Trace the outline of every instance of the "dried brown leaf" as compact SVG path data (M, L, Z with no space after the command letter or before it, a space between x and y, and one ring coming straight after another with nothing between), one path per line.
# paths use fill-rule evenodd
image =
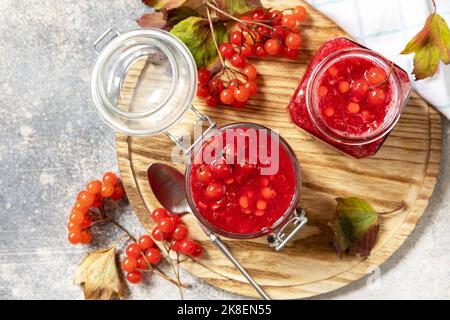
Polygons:
M153 12L151 13L147 13L141 16L137 21L137 22L141 27L146 28L157 28L162 29L166 27L167 25L167 14L164 12Z
M89 253L87 257L83 260L76 270L73 278L74 284L79 284L84 286L84 295L86 300L108 300L116 298L122 298L124 293L124 285L116 265L115 247L110 248Z

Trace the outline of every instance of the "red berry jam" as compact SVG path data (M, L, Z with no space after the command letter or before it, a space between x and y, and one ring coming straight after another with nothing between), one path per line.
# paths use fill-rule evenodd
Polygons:
M376 153L399 118L411 91L411 86L406 72L394 64L378 54L344 38L337 38L326 43L319 49L308 68L288 108L292 121L298 126L322 140L356 158L371 156Z
M298 190L300 185L298 163L291 149L279 136L265 128L254 125L231 125L227 129L223 128L220 132L208 141L196 155L193 162L188 169L189 185L188 197L195 208L194 212L211 225L213 230L226 236L235 237L240 235L249 238L258 237L273 231L273 227L294 208L298 199ZM212 154L212 160L206 158L208 154ZM255 136L249 131L256 132Z

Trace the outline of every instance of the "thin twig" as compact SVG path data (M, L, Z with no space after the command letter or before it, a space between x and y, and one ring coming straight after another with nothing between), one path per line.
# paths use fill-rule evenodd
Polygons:
M388 82L392 74L395 70L395 66L394 62L391 62L390 65L389 72L386 77L386 79L379 84L372 86L369 87L369 90L373 90L379 87L384 87Z
M221 62L223 67L225 67L225 62L220 52L218 44L215 36L215 32L214 27L212 21L211 13L209 8L207 7L206 7L208 18L213 40ZM207 4L207 2L204 3Z
M179 259L180 255L179 251L178 253L177 251L177 274L176 276L179 283L182 284L181 282L180 271L180 263L181 263Z
M169 251L166 247L165 239L162 239L164 250L165 248L167 258L175 276L176 276L178 284L179 292L181 301L182 300L184 300L181 281L177 275L176 269L172 259L171 259Z
M388 211L384 212L379 212L378 214L383 217L384 217L397 213L406 207L406 204L403 200L399 207L393 210Z
M180 284L175 280L170 277L166 274L159 268L156 266L153 267L154 270L153 270L155 274L170 282L176 286L180 289L180 287L184 288L188 288L189 287L188 285L184 285ZM182 298L183 300L183 297Z
M170 282L176 286L179 287L180 285L179 281L177 281L172 278L163 271L158 267L155 265L153 265L150 263L145 255L145 253L141 252L141 254L145 261L150 271L164 279Z
M114 219L110 217L106 217L105 220L107 220L114 224L115 225L124 232L125 232L132 241L137 242L137 239L124 227L118 222Z

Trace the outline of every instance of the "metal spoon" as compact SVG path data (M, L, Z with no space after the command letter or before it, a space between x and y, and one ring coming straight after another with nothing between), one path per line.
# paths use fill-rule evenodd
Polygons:
M160 163L155 163L150 165L147 171L148 181L155 196L164 208L174 214L180 215L186 213L193 213L186 198L184 182L185 184L184 176L176 169L168 165ZM248 273L232 254L217 235L200 224L201 227L205 233L210 239L224 254L236 267L244 276L260 295L264 300L270 300L270 298Z

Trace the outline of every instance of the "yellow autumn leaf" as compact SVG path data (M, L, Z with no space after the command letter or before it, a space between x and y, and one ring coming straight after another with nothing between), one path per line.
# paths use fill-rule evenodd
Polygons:
M84 295L86 300L107 300L115 298L122 298L124 293L124 285L116 265L115 250L116 250L115 246L110 248L89 253L87 257L83 260L76 270L73 278L74 284L79 284L84 286Z
M423 28L407 45L401 54L415 54L414 61L414 68L413 73L416 77L416 80L420 80L435 75L441 61L445 64L450 64L450 30L445 20L440 15L435 12L429 16Z

